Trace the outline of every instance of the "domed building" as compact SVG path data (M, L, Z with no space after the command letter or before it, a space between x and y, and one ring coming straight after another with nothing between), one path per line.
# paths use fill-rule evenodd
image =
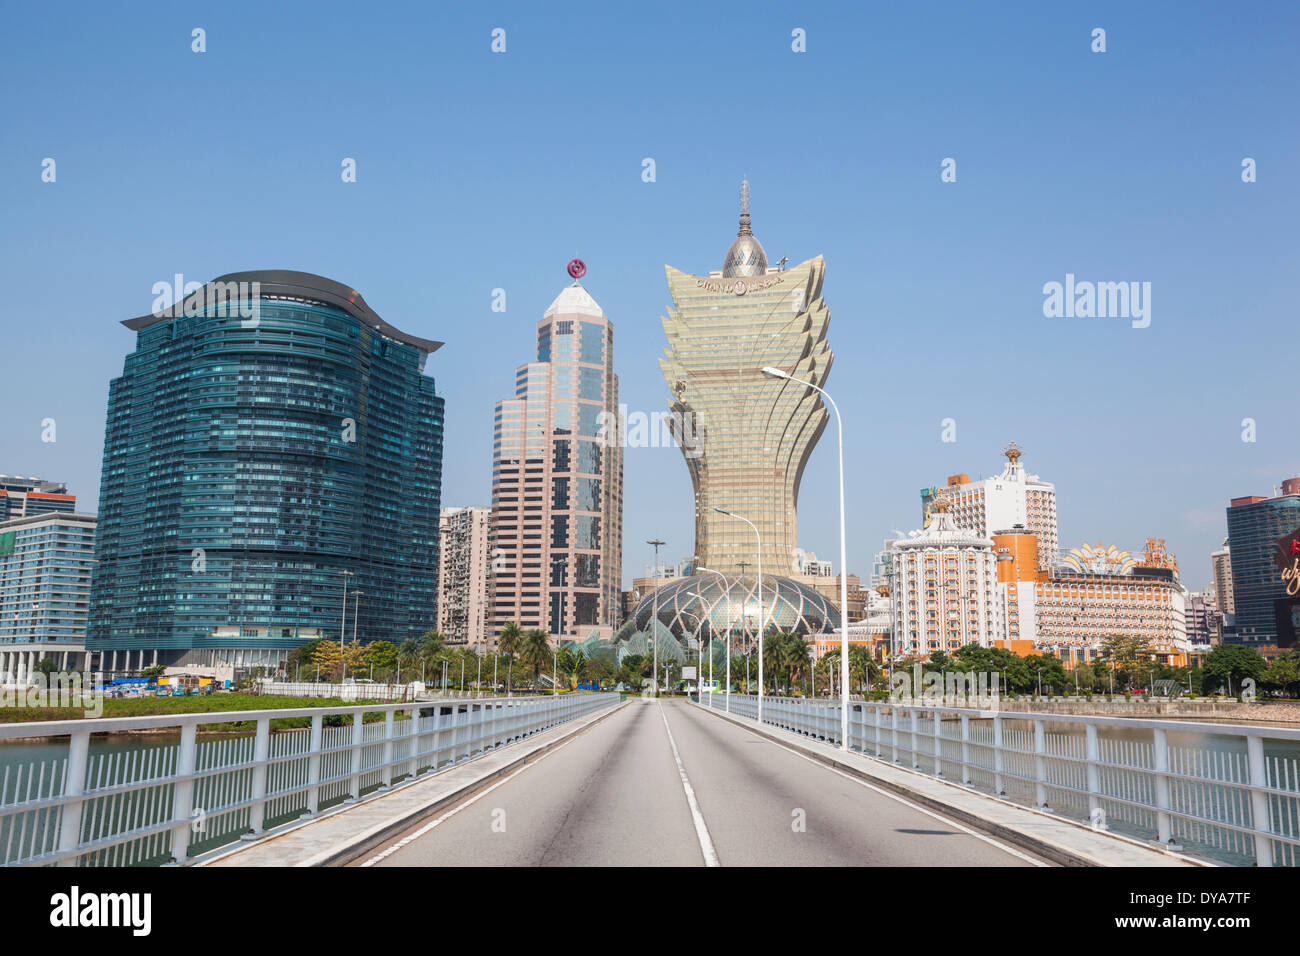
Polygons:
M679 660L696 657L700 643L714 642L715 654L724 653L729 635L732 649L743 653L756 643L761 620L766 627L765 635L786 632L804 637L833 631L840 626L840 613L826 596L809 586L786 577L764 575L761 603L757 595L757 576L724 576L711 574L698 574L667 583L644 597L613 639L623 653L648 653L652 631L659 642L659 655Z

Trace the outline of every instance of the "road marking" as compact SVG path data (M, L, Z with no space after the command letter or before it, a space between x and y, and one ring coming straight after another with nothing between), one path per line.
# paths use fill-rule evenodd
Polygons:
M660 703L660 709L674 759L676 763L702 852L706 867L719 867L720 863L703 817L674 740L665 711Z
M373 866L425 835L450 818L516 777L565 747L579 737L581 730L586 728L581 729L559 744L492 785L482 790L413 833L360 864L362 868Z
M1012 847L965 826L923 806L914 803L899 795L866 782L858 777L826 764L778 741L756 733L743 725L733 724L746 733L775 746L822 768L939 821L1007 853L1039 867L1049 867L1048 863L1039 860Z

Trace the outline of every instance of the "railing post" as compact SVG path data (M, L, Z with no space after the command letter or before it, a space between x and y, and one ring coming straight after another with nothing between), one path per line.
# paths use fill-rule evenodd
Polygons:
M362 748L364 728L364 710L357 710L353 716L353 725L352 744L350 754L351 760L350 765L351 769L349 783L349 796L345 802L354 802L360 799L360 774L362 758Z
M1100 799L1099 745L1097 725L1090 723L1085 725L1085 770L1088 795L1089 823L1096 829L1102 830L1108 829Z
M960 716L961 740L961 783L966 786L972 786L972 776L970 768L970 715L963 712Z
M899 731L899 709L896 704L891 707L891 758L893 763L899 763L898 745Z
M317 713L312 716L309 745L307 809L305 816L313 816L319 811L319 783L321 775L321 757L320 750L322 745L323 725L323 714Z
M1003 728L1001 715L995 715L993 719L994 782L995 796L1006 796L1003 779L1004 754L1003 749Z
M934 775L940 778L944 776L942 770L942 725L941 712L935 708L931 713L933 724Z
M194 784L192 776L195 769L197 723L182 725L176 773L177 780L173 793L173 805L172 854L171 863L183 864L187 858L190 834Z
M875 756L879 758L883 757L883 708L878 705L873 707L874 717L874 729L873 727Z
M1256 865L1269 868L1274 864L1270 836L1270 818L1268 800L1268 795L1264 790L1268 785L1267 767L1264 758L1262 737L1256 734L1251 734L1246 737L1250 783L1251 789L1250 793L1256 857Z
M920 765L919 758L919 711L914 707L910 712L909 750L911 757L911 764L913 769L919 769Z
M264 831L265 799L267 788L269 745L269 717L258 718L255 731L251 790L250 821L250 829L246 837L256 837Z
M420 731L420 708L418 706L409 708L410 731L408 735L411 739L410 750L408 757L408 777L413 780L418 775L419 767L419 756L421 749L420 742L421 738Z
M1153 758L1156 777L1155 781L1158 839L1163 846L1173 843L1172 826L1169 772L1169 757L1167 733L1164 729L1154 729L1153 734Z
M1046 747L1045 724L1044 720L1034 720L1034 733L1035 771L1036 781L1035 786L1036 802L1039 808L1048 809L1045 783L1047 779L1046 764Z
M387 709L385 713L385 720L383 758L383 772L381 789L386 790L391 787L393 776L394 735L396 726L394 709Z
M73 850L80 844L82 819L90 737L88 730L71 734L63 790L64 797L76 797L81 798L64 804L62 808L59 829L58 849L65 852ZM76 856L60 861L60 866L75 866L78 862Z

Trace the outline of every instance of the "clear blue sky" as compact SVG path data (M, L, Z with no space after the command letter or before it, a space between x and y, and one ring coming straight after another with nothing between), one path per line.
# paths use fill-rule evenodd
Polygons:
M1297 350L1300 4L1226 4L633 4L498 5L273 3L6 5L0 37L0 274L7 359L0 399L0 471L65 479L90 511L97 501L107 387L135 339L118 321L149 311L154 282L260 268L302 269L352 284L393 325L447 343L428 363L447 404L444 505L489 503L492 402L513 393L513 369L533 356L535 321L564 284L570 257L587 261L586 286L614 321L622 396L632 410L662 410L667 397L656 359L663 349L664 263L700 274L718 268L735 230L739 180L752 181L754 228L772 260L825 254L835 364L828 385L846 415L851 570L866 575L884 536L919 524L918 490L956 472L993 473L1004 441L1023 443L1028 469L1057 484L1062 546L1098 540L1137 550L1147 535L1167 537L1192 588L1205 585L1228 497L1263 492L1300 469ZM625 578L650 562L644 539L662 537L672 558L692 553L690 479L676 449L639 449L626 455ZM1042 286L1070 272L1082 279L1152 282L1152 326L1134 330L1125 319L1044 319ZM800 546L837 556L834 431L827 431L806 473L799 517ZM492 28L507 29L507 53L489 52ZM357 159L358 183L340 182L342 158ZM957 183L940 183L942 158L957 159ZM1107 29L1107 53L1090 52L1092 28ZM207 53L191 53L191 28L207 30ZM1240 182L1245 156L1258 161L1258 183ZM57 160L57 183L40 182L42 158ZM1258 421L1258 442L1241 442L1242 418ZM42 444L40 421L55 418L58 441ZM940 442L940 422L956 418L957 442ZM507 289L507 313L489 310L495 287ZM807 30L807 53L791 52L793 28ZM656 160L657 182L641 182L642 158Z

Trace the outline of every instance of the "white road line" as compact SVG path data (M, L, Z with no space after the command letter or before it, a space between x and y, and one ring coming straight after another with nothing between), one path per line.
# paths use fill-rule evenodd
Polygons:
M963 825L927 808L914 803L890 791L875 786L853 775L827 765L812 757L775 740L752 731L742 725L735 725L745 732L822 768L950 826L1007 853L1039 867L1047 867L1049 864Z
M706 867L719 867L720 863L705 822L675 743L664 709L661 702L660 708L672 753L678 769L704 859Z
M425 835L450 818L516 777L565 747L578 738L580 732L575 734L545 753L483 790L464 802L459 804L431 822L362 863L360 867L369 867L380 862Z

